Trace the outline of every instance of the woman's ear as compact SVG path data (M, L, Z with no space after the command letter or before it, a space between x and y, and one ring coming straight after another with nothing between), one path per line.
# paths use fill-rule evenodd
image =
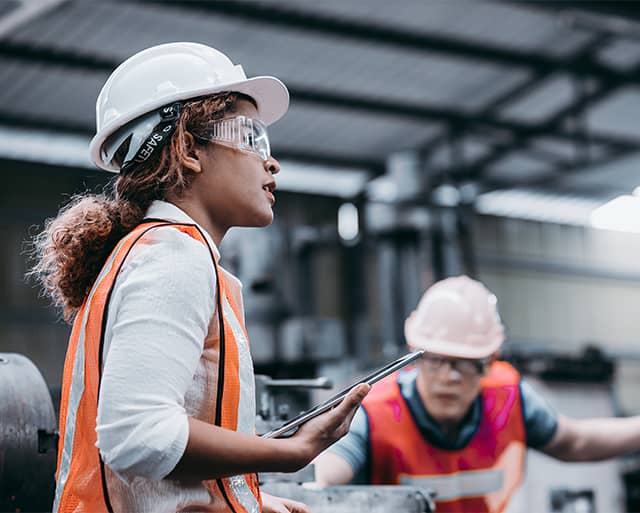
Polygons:
M195 173L202 173L202 167L193 135L185 131L184 135L185 139L185 144L186 154L182 156L181 160L182 166L190 170Z

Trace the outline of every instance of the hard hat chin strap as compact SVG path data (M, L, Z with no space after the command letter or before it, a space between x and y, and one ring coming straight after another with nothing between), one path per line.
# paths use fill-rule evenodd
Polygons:
M174 132L182 110L183 102L176 102L160 109L159 113L161 121L153 128L151 133L145 140L132 158L123 163L120 172L122 174L129 172L139 164L146 162L150 157L162 148L171 137Z

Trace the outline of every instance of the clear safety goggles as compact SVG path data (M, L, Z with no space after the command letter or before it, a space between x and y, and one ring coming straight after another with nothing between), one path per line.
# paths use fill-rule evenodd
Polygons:
M265 162L271 155L270 148L270 144L265 124L258 120L240 115L236 117L232 118L213 121L194 134L198 139L209 142L228 144L243 151L257 154Z
M492 358L475 359L453 358L446 357L439 355L425 352L422 358L422 360L427 369L432 372L437 372L447 364L449 364L449 367L458 371L462 376L476 376L482 374L491 362Z

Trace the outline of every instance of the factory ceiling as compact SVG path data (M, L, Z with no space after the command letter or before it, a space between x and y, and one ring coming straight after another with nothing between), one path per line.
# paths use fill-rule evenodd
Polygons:
M298 162L362 169L375 175L383 172L389 155L405 150L418 150L429 186L474 183L484 190L524 187L537 187L584 195L625 193L640 183L640 33L640 8L632 2L538 2L415 0L296 0L174 1L0 0L0 129L87 136L94 132L94 100L111 70L132 53L158 43L185 40L201 42L220 48L251 75L274 74L289 86L292 98L290 113L271 129L276 156Z

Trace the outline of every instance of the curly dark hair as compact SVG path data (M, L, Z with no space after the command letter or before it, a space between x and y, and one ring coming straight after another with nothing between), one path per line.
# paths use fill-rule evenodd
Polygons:
M70 323L85 300L105 261L120 239L139 225L152 202L170 197L179 197L189 186L196 175L182 165L183 159L191 153L190 140L197 144L197 139L185 137L187 133L197 133L209 120L221 118L235 110L238 100L245 99L255 104L254 100L239 93L226 92L185 103L171 140L160 152L128 173L117 176L102 194L82 194L74 196L60 211L56 217L46 221L43 231L33 237L31 255L35 263L29 273L42 287L43 295L49 297L56 306L61 307L64 319Z

